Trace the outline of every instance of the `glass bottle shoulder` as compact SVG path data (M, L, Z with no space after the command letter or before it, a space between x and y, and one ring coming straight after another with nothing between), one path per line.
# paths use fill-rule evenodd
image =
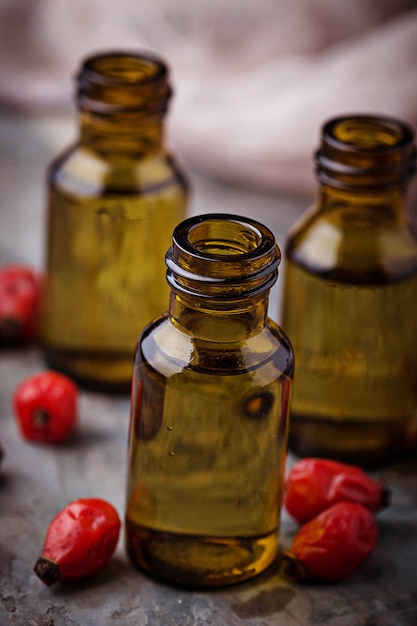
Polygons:
M313 205L294 226L289 235L285 251L287 259L310 272L348 281L349 277L372 276L378 281L384 282L402 279L417 272L417 231L407 220L404 214L398 208L380 201L362 204L351 204L347 202L335 202L324 210L320 205Z
M184 194L187 188L187 184L175 161L171 155L162 150L143 154L122 153L112 154L101 153L82 143L75 143L57 157L50 165L48 172L48 181L49 187L57 192L68 196L83 197L99 197L105 194L126 195L171 193L180 195Z
M135 365L146 364L167 378L179 373L185 369L207 374L235 375L272 367L277 377L283 374L291 376L293 372L293 354L290 342L282 329L273 321L268 319L264 327L258 332L238 341L211 341L192 336L174 324L167 312L145 328L139 340L135 357Z

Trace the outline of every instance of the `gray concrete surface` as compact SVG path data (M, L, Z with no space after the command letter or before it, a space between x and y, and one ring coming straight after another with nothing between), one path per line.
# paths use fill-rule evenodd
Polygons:
M109 499L123 515L128 413L128 399L83 392L81 396L80 424L76 436L68 444L55 448L30 444L21 440L12 412L10 400L17 383L28 375L43 368L42 356L36 349L0 352L0 435L6 454L0 473L0 626L285 626L416 626L417 617L417 458L375 473L389 484L393 491L392 506L380 514L380 539L376 551L363 567L349 579L337 585L295 585L286 580L277 564L258 578L234 587L208 592L177 590L154 581L134 569L125 556L122 539L115 555L103 572L85 583L47 588L35 576L32 569L40 551L49 521L68 502L78 497L96 496ZM4 112L0 117L0 263L18 260L42 266L44 178L47 162L73 133L72 119L20 118ZM272 228L281 246L290 225L304 209L305 201L246 191L209 180L193 171L191 178L194 188L190 213L222 211L252 215ZM284 514L281 532L282 547L287 548L297 527ZM271 315L277 319L280 294L279 285L271 296Z

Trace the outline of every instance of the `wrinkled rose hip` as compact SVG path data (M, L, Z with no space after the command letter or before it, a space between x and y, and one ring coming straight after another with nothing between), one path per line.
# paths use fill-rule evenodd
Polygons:
M358 467L327 459L305 458L295 464L292 468L286 481L284 504L289 514L301 524L312 519L321 512L337 502L350 501L358 503L375 513L389 504L390 493L388 488L381 482L373 479L368 476Z
M78 415L78 388L70 379L63 375L52 371L46 371L27 377L16 389L13 396L14 410L22 436L29 441L41 443L58 443L66 439L74 430Z
M360 504L349 502L342 502L334 505L321 513L302 527L295 537L289 551L284 551L283 560L284 571L290 576L299 581L339 581L351 575L369 556L373 551L376 545L378 537L378 528L376 520L373 514Z
M121 525L120 519L116 510L111 504L104 500L97 498L76 499L66 506L50 523L45 539L41 555L34 566L34 572L48 587L58 582L62 583L78 581L96 574L104 567L114 552L118 542Z

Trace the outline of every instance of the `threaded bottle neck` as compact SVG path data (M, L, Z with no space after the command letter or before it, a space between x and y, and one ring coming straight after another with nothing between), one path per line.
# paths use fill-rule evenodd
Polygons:
M173 234L172 246L166 254L167 280L172 290L180 299L189 303L195 308L206 308L224 311L235 308L245 308L245 302L262 295L267 295L277 278L280 259L280 252L272 232L264 226L254 220L229 214L208 214L190 218L178 225Z
M168 83L168 69L164 62L155 56L143 53L108 52L85 59L77 78L77 104L80 109L98 115L133 115L146 117L161 116L165 114L171 93L171 89Z
M369 115L357 115L353 116L336 118L329 121L323 126L321 144L315 155L317 177L323 184L340 189L370 191L380 188L404 187L414 174L416 153L414 145L414 134L410 127L402 122L392 118Z
M161 147L163 140L163 118L167 110L169 100L172 92L168 80L168 67L158 58L149 54L137 53L110 52L86 58L77 77L77 104L80 111L81 142L104 152L127 152L146 153Z

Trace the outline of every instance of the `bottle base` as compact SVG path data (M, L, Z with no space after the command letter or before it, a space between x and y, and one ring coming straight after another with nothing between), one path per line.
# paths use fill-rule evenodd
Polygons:
M126 520L126 549L130 559L136 566L161 580L179 586L193 588L205 588L226 586L238 583L258 575L273 563L278 553L278 532L259 537L239 538L224 538L188 535L157 531L139 526Z
M332 423L311 417L300 416L295 414L290 418L289 450L299 457L313 456L336 459L343 462L355 464L367 468L378 467L394 463L403 460L417 448L417 421L414 417L407 420L392 420L361 422L344 420Z
M44 348L43 352L45 361L48 367L69 377L81 388L88 391L124 395L130 395L133 364L133 351L131 355L102 352L81 352Z

